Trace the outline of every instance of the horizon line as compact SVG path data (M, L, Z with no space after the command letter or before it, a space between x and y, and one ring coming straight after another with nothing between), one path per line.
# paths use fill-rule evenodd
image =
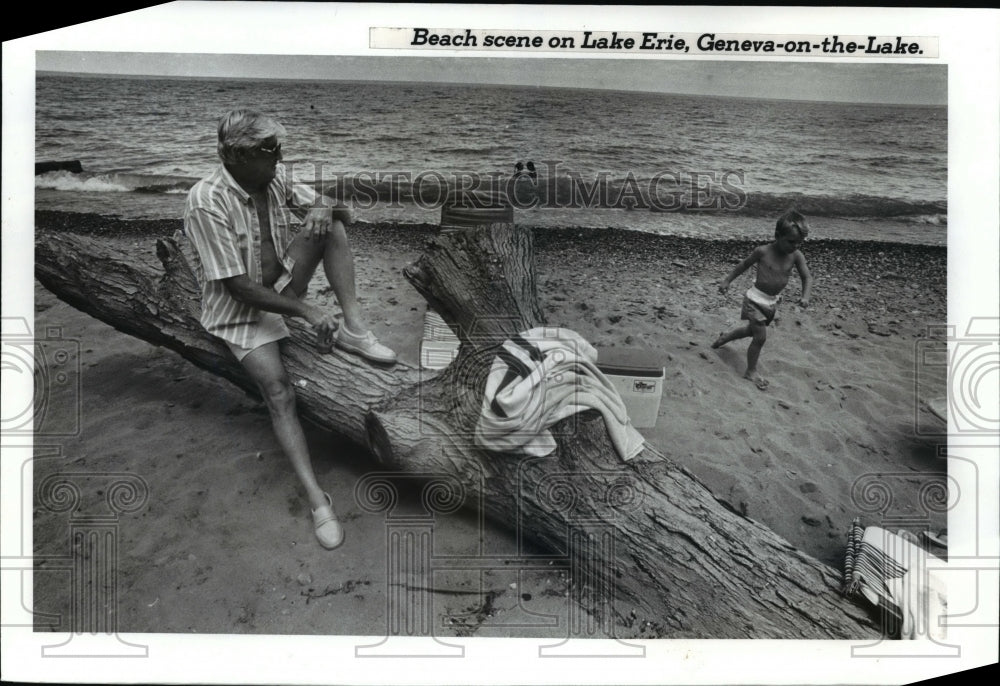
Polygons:
M315 83L340 83L455 86L534 89L538 88L568 90L647 94L779 102L798 102L816 104L934 108L947 108L948 104L884 102L765 97L696 93L677 91L651 90L639 88L630 89L549 85L516 84L475 81L435 81L380 79L349 79L302 77L268 77L262 76L133 74L125 73L70 71L36 69L36 76L54 76L76 78L115 78L171 80L224 80Z

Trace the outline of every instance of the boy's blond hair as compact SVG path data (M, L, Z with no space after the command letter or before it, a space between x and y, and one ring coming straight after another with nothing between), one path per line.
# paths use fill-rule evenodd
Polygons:
M794 210L788 210L777 219L775 233L776 238L790 234L793 230L797 230L800 237L804 239L808 236L809 230L806 218L800 213Z

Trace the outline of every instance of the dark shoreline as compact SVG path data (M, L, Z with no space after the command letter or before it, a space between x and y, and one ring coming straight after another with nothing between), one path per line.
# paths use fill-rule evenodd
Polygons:
M554 229L546 227L533 227L536 247L543 249L560 245L568 240L574 242L607 241L608 236L628 235L624 247L646 249L665 244L675 246L686 254L707 245L718 246L721 252L740 251L761 241L734 239L709 239L696 237L674 236L613 228L569 227ZM35 225L43 229L114 238L150 237L155 238L168 237L183 227L182 219L129 219L92 213L80 213L56 210L35 210ZM823 238L809 240L807 244L809 251L893 251L914 255L945 255L948 247L944 246L885 241ZM436 224L424 223L381 221L355 224L348 228L353 233L411 235L417 242L433 235L438 229ZM612 244L622 247L623 243L615 239Z
M813 312L831 310L844 322L884 321L897 331L919 311L918 322L941 322L947 319L947 246L810 238L802 248L815 282ZM538 283L542 295L549 280L559 281L586 276L607 278L622 294L649 288L648 279L657 278L655 292L644 293L656 299L668 297L658 289L664 278L677 285L697 285L714 290L714 286L762 240L709 239L663 235L616 229L575 228L555 229L533 229ZM171 236L182 227L182 220L125 220L118 217L36 209L36 228L120 240L152 239ZM396 256L419 254L438 229L437 225L399 222L356 223L347 228L356 255L382 256L394 261ZM798 280L793 276L793 286L787 297L797 299Z

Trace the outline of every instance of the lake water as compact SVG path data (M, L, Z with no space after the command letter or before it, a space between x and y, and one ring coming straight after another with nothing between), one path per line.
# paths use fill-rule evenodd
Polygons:
M814 236L945 245L947 238L947 108L762 100L573 89L396 83L114 78L38 74L36 104L36 160L81 160L84 173L52 172L36 177L36 207L144 218L180 217L187 188L219 163L215 153L216 121L230 107L253 107L276 116L289 131L283 143L284 159L298 177L354 204L361 220L438 221L444 189L479 187L514 195L517 222L544 227L607 227L710 238L769 237L778 214L793 206L810 218ZM509 182L517 160L533 160L538 178Z

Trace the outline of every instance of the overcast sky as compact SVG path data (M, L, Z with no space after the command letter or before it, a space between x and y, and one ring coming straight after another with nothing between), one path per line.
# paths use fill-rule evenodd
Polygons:
M468 83L593 88L746 97L828 101L944 105L947 101L947 71L944 65L807 63L767 61L665 60L605 60L554 58L533 59L482 57L397 57L272 55L54 51L38 51L36 64L38 70L83 73L197 77L282 78Z

